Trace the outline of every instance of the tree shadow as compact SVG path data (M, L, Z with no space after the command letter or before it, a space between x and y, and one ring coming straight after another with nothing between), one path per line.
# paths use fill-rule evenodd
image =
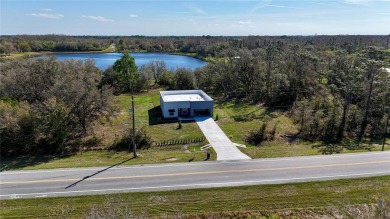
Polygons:
M312 148L316 148L320 149L318 151L323 154L326 155L337 154L342 152L343 151L343 147L336 144L322 144L320 145L312 146Z
M136 157L132 157L128 159L113 165L98 171L90 175L86 176L79 180L65 187L64 189L67 189L75 186L79 183L87 179L99 174L112 168L122 164L135 158Z
M39 165L42 164L47 163L53 160L66 158L71 156L74 154L72 153L66 153L68 154L54 155L35 155L31 156L25 155L26 156L8 157L1 157L0 168L0 172L21 169L26 167Z

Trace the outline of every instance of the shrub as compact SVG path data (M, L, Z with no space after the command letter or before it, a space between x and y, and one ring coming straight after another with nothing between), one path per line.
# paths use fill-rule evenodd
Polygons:
M266 123L262 123L264 124L259 128L251 131L248 136L245 137L244 141L256 146L260 144L262 142L267 139L266 134L266 128L267 124Z
M126 132L125 132L121 138L113 144L111 148L112 150L123 151L129 150L129 146L131 151L133 150L133 145L132 147L133 141L133 135L128 134L133 132L130 130ZM134 138L137 148L138 149L143 149L148 148L152 145L152 141L150 136L148 136L144 128L140 128L142 129L137 130L135 134L135 140Z
M243 122L248 121L252 121L254 119L254 115L252 114L248 114L250 115L237 115L233 116L234 121L238 122L241 121Z

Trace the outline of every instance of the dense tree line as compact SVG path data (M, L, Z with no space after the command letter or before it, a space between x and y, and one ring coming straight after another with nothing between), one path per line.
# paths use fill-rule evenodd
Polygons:
M263 49L247 50L239 50L231 56L220 60L196 71L197 86L202 89L215 94L221 94L225 99L236 98L257 102L265 102L269 107L280 108L290 111L292 117L300 126L299 136L307 140L321 140L335 142L355 140L359 142L365 137L377 138L382 136L386 121L389 117L390 104L390 79L389 66L389 52L377 47L368 47L358 53L349 54L348 50L340 50L329 52L314 49L310 46L279 44L281 43L272 43Z
M63 150L71 142L87 134L91 124L96 118L110 114L111 91L104 87L98 88L102 73L95 65L93 61L71 61L59 62L55 58L49 59L28 59L8 62L1 64L0 105L0 118L1 150L2 156L41 153L51 153Z
M0 37L0 54L8 54L16 52L40 52L44 51L53 52L75 52L96 51L100 51L108 48L113 41L109 38L88 36L82 37L76 37L61 35L17 35L15 36L4 36Z
M264 49L270 44L278 42L286 44L296 44L315 47L318 50L324 51L328 50L333 51L340 49L346 50L349 54L359 52L371 45L386 49L390 49L390 36L386 35L379 36L371 35L340 35L330 36L326 35L312 36L208 36L162 36L158 37L140 36L76 36L54 35L18 35L14 36L0 36L0 54L6 54L16 52L24 52L33 51L38 52L42 51L63 52L67 51L71 52L82 51L100 51L108 48L111 44L115 44L116 48L119 52L130 51L135 52L139 51L154 52L173 52L194 53L199 57L203 58L210 57L224 57L233 51L243 49L254 50L260 48Z

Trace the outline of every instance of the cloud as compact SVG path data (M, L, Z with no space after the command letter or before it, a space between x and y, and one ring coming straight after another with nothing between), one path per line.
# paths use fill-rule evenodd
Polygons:
M132 18L137 18L138 16L139 15L131 14L128 16Z
M341 1L347 4L363 5L366 5L370 3L379 2L390 2L390 0L343 0Z
M260 0L260 4L259 2L255 7L254 6L250 12L252 14L256 12L257 10L268 7L283 8L296 9L300 9L302 8L288 6L282 5L271 4L272 2L272 0L262 0L261 2Z
M249 20L247 21L238 21L239 24L243 25L247 25L252 23L253 22Z
M41 18L50 19L60 19L64 17L64 15L55 13L49 13L54 11L50 9L43 9L42 11L44 12L38 12L27 14L29 16L37 17Z
M369 2L371 0L343 0L344 3L351 4L361 4Z
M193 12L197 13L198 14L205 15L206 13L204 10L198 7L193 4L186 4L185 6Z
M192 8L196 13L201 14L206 14L205 11L204 11L201 9L197 7L194 7Z
M84 15L81 17L85 18L89 18L89 19L101 22L111 22L114 20L107 18L106 18L102 16L94 16L90 15L88 16Z

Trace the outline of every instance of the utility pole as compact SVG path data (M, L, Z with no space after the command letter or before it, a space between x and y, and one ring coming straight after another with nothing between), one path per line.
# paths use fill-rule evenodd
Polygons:
M130 111L132 114L132 136L133 150L134 158L138 157L137 156L136 152L135 133L135 114L134 101L134 97L132 94L132 104L130 110ZM130 144L129 146L129 152L130 150Z
M388 109L388 113L387 117L386 124L383 136L382 149L382 151L384 151L384 147L386 142L386 137L389 123L390 115L390 109Z

